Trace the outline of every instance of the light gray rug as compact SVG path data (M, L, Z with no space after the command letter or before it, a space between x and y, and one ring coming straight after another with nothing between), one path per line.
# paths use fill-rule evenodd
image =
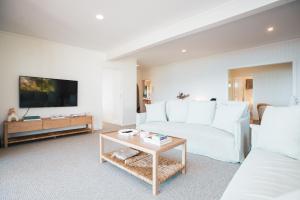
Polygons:
M0 149L0 200L58 200L62 199L67 200L85 199L96 200L144 200L153 199L186 200L190 199L207 200L216 200L220 198L225 189L239 165L214 160L203 156L188 154L188 166L186 175L179 174L161 185L160 190L160 194L156 197L152 196L151 186L135 177L115 167L108 163L100 164L98 155L99 149L98 134L81 135L72 136L29 143L12 146L7 149ZM180 159L180 152L176 151L168 152L168 156Z

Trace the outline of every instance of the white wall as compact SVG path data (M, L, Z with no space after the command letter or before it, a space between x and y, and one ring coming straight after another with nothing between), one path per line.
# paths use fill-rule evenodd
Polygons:
M20 75L55 78L60 79L69 79L78 81L78 107L44 108L34 108L30 109L29 115L39 115L43 117L60 114L64 115L80 113L91 113L94 117L94 125L95 129L101 129L102 113L101 76L101 67L104 62L104 58L102 54L98 52L47 41L10 33L0 32L0 89L1 93L0 100L0 122L6 119L7 112L10 107L16 108L19 116L24 115L25 109L19 109L18 90L18 79Z
M143 71L140 66L138 67L137 68L137 81L139 93L139 98L140 112L145 112L145 108L143 107L145 107L143 101L143 90L142 75L142 71Z
M149 68L144 68L142 73L143 79L148 79L152 81L153 87L153 100L156 101L176 98L176 96L180 91L191 94L191 98L204 99L209 99L214 96L220 100L227 100L228 94L227 84L228 82L228 70L231 69L245 67L288 62L293 62L293 95L300 95L300 39L293 40L277 43L228 53L204 58L189 60L182 62L169 64L164 66L160 66Z
M283 64L285 65L280 65L276 67L270 68L254 74L253 77L254 80L253 85L253 95L254 105L261 103L267 103L273 105L280 106L284 106L289 105L292 94L292 67L288 64Z
M132 125L136 123L136 112L137 102L136 104L137 96L136 98L137 92L136 86L137 84L137 75L136 62L132 61L129 66L123 68L123 76L122 80L123 90L123 105L124 103L123 110L123 125Z
M136 103L136 63L132 60L127 60L115 62L105 61L105 57L102 53L40 39L0 31L0 103L0 137L2 137L2 123L6 118L8 109L12 107L16 108L17 112L20 117L25 113L26 109L19 109L18 94L18 79L20 75L76 80L79 82L78 93L78 107L46 108L36 108L30 109L29 115L39 115L44 117L61 114L65 115L81 113L91 113L94 117L94 129L102 129L102 71L106 68L116 68L121 72L121 76L119 80L113 80L116 82L120 82L122 87L121 106L118 110L122 113L121 123L125 125L135 123Z

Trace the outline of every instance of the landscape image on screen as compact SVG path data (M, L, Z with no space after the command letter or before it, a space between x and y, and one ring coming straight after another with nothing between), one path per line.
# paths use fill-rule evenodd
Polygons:
M77 106L77 88L78 82L76 81L65 80L55 79L42 78L34 77L20 76L19 81L20 108L41 107L58 107L73 106Z

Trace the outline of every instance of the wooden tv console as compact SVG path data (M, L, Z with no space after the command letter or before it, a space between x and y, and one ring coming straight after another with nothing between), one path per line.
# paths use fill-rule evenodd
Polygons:
M42 118L41 120L31 121L24 121L12 122L4 121L4 129L3 133L4 145L5 149L10 144L20 143L23 142L43 139L48 138L61 136L74 134L83 133L93 132L93 116L88 116L69 117L53 119L49 118ZM49 130L49 132L30 135L22 136L9 137L9 134L24 132L37 131L41 131L43 130ZM74 127L74 129L69 130L53 131L53 129L51 133L51 129L67 128L71 128ZM76 128L76 126L84 126L81 128Z

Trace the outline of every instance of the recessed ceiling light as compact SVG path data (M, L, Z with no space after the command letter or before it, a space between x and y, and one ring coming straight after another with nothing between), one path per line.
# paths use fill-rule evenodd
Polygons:
M96 19L101 20L105 19L104 18L104 16L100 14L97 14L96 17Z
M267 28L267 31L270 32L274 31L274 27L272 26L271 26Z
M182 49L181 51L182 53L186 53L188 51L186 49Z

